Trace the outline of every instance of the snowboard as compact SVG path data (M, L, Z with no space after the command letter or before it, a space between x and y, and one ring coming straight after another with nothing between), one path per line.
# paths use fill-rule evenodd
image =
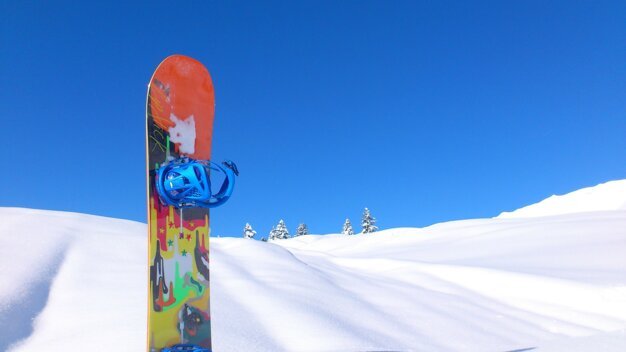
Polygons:
M183 156L206 160L210 159L215 102L212 80L208 71L198 60L182 55L172 55L161 62L152 76L148 88L146 112L147 190L149 250L148 351L153 352L178 344L193 344L211 350L209 270L209 210L205 208L177 208L161 204L156 188L156 172L162 164Z

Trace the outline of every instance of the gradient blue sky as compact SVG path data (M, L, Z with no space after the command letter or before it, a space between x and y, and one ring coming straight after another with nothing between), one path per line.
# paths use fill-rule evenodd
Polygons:
M1 205L83 212L145 222L145 94L150 75L163 58L176 52L200 59L210 70L216 89L215 159L229 158L237 162L241 175L230 203L212 212L213 235L239 235L246 221L263 236L283 217L292 233L299 222L306 222L313 233L339 232L346 216L358 223L363 207L370 207L380 227L421 226L448 220L494 216L550 196L626 176L626 2L622 1L406 1L364 1L248 2L228 1L77 2L0 1L0 112L3 155Z

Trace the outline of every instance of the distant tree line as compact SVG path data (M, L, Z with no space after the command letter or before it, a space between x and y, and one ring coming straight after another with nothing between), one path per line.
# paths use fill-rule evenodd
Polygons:
M266 242L269 240L274 240L287 239L292 237L283 219L281 219L276 226L273 226L267 237L263 237L259 240ZM361 234L373 233L379 228L375 226L376 220L371 214L368 208L365 208L361 220ZM257 233L248 222L243 229L243 237L249 239L254 239ZM341 233L345 235L355 235L350 219L346 217ZM303 236L309 234L307 225L304 223L300 223L297 228L294 237Z

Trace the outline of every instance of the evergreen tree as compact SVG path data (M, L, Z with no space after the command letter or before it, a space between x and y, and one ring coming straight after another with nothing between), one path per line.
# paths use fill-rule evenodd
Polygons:
M299 224L298 228L297 228L295 236L309 235L308 234L308 229L306 224L302 223L303 224Z
M253 229L249 223L246 223L246 224L243 231L243 237L248 239L252 239L256 235L256 231L254 230Z
M350 221L347 217L343 226L342 234L347 235L354 235L354 232Z
M276 238L281 239L286 239L290 237L290 235L285 223L284 220L281 219L276 227L276 233L277 231Z
M274 240L278 238L278 232L277 230L273 225L272 229L269 234L268 239L270 240Z
M263 237L261 239L262 242L267 242L267 238Z
M373 216L372 217L368 208L365 208L362 219L361 223L362 229L362 233L371 233L375 232L378 228L378 227L374 225L376 221L376 220Z

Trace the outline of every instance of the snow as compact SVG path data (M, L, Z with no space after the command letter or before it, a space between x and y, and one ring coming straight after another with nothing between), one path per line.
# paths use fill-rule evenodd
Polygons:
M240 238L211 238L211 295L214 351L626 351L626 190L626 181L615 181L550 199L497 218L454 221L423 228L399 228L352 236L337 234L300 236L268 243ZM0 351L65 351L88 345L90 351L143 351L146 343L147 271L146 224L81 214L14 208L0 208Z
M76 344L87 345L96 345L95 350L105 350L107 340L113 344L121 344L122 351L140 351L145 349L145 325L147 286L145 282L147 257L145 236L146 226L141 223L80 214L12 208L0 208L0 249L0 327L0 350L5 351L7 347L21 339L27 339L9 350L28 351L59 351L75 349Z
M510 212L503 212L497 217L502 218L512 218L527 217L546 216L582 212L610 210L626 210L626 200L624 196L626 193L626 180L616 180L595 186L581 189L562 196L554 195L538 203Z

